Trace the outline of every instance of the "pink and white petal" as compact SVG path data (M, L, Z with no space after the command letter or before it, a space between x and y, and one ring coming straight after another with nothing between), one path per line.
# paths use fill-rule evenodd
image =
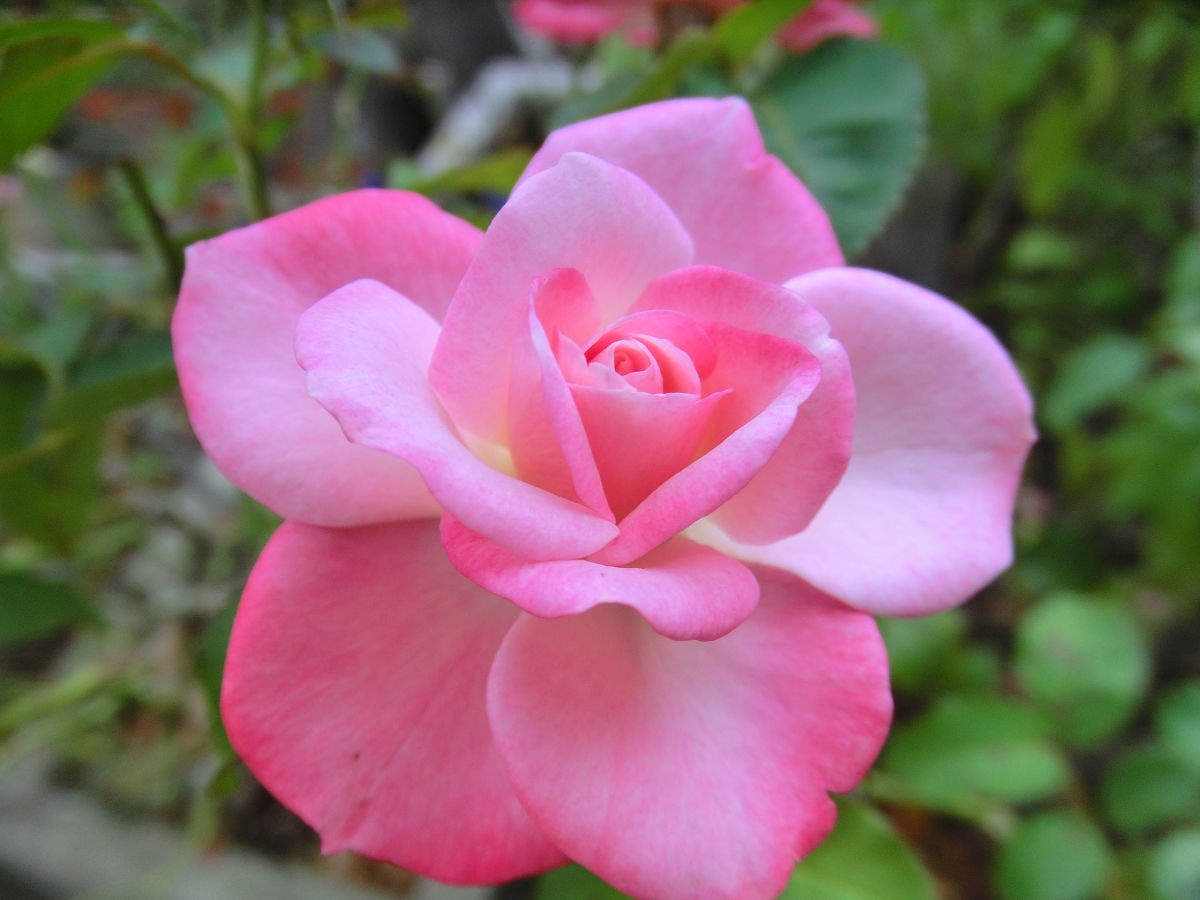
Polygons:
M509 369L513 338L525 326L529 297L535 281L565 267L581 272L597 302L602 320L609 321L625 313L653 278L692 262L692 241L666 204L635 175L586 154L570 153L545 172L520 184L491 224L449 310L430 373L431 382L457 425L479 438L504 443L507 421Z
M374 278L403 293L437 319L442 315L481 237L479 230L445 213L418 195L392 191L359 191L326 199L188 248L186 270L171 329L182 391L195 431L207 453L233 482L282 516L317 524L340 526L436 514L437 507L414 469L393 457L347 442L336 423L308 394L293 352L295 323L306 308L341 285L362 277Z
M891 713L886 654L872 619L837 603L784 572L757 570L763 592L756 612L735 630L713 642L675 642L656 634L633 611L611 604L560 620L520 619L503 641L489 682L488 707L496 745L528 812L557 846L618 889L638 897L766 900L780 893L797 859L812 849L831 829L837 812L826 791L848 791L860 780L886 738Z
M766 335L753 333L715 323L706 325L716 349L716 365L705 381L704 389L721 398L709 421L709 431L698 458L672 475L619 521L621 535L591 558L616 566L628 563L717 509L744 488L769 463L794 426L798 411L818 386L822 374L818 360L798 343ZM813 484L796 485L796 495L773 499L777 503L807 504L815 502L808 492L824 487L815 479ZM604 453L596 449L597 462L603 476L605 472Z
M361 280L334 292L303 315L296 330L296 356L307 373L309 392L335 417L350 440L403 459L419 470L436 499L474 530L531 559L569 558L589 554L608 542L617 532L616 525L585 507L517 479L484 463L463 445L426 382L426 371L439 326L426 313L380 283Z
M753 574L744 565L712 549L677 536L626 567L613 567L585 560L527 561L468 529L447 513L442 519L442 540L451 561L464 576L490 591L508 599L527 612L547 619L580 613L602 604L619 604L636 609L656 632L674 640L713 640L737 627L754 611L760 590Z
M538 313L544 307L557 310L595 306L581 274L574 270L559 270L536 289L536 295L528 313L528 327L516 335L510 375L509 426L509 447L516 473L521 480L568 499L577 500L608 521L614 520L582 421Z
M502 882L558 865L565 860L523 810L494 749L485 710L486 680L500 641L520 614L512 605L480 589L454 571L442 553L434 520L335 531L286 522L269 542L251 575L233 627L223 684L222 714L234 748L268 790L320 833L324 853L347 850L390 861L444 882Z
M695 242L695 262L725 267L777 283L811 270L843 264L843 258L826 213L801 182L778 159L766 153L752 111L742 99L676 99L626 110L568 126L553 132L532 159L521 179L528 179L556 163L566 153L581 151L605 159L638 175L669 204Z
M872 38L878 36L879 26L869 14L855 8L846 0L817 0L778 32L778 39L785 48L795 52L803 52L831 38L843 36L861 38Z
M881 273L850 269L810 274L794 282L791 287L824 314L849 355L857 394L857 416L851 461L844 478L808 528L797 536L763 547L717 543L733 555L787 569L858 608L879 615L923 615L957 605L985 585L1010 563L1013 502L1024 460L1035 437L1030 398L1007 354L987 329L960 308L932 293Z

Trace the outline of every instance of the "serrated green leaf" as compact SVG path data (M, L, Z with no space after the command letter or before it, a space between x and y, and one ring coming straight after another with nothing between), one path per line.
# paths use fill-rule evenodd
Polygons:
M0 644L26 640L49 634L67 627L94 619L94 612L91 606L68 586L46 581L27 574L0 574Z
M1088 596L1059 595L1042 602L1025 616L1018 627L1015 667L1018 678L1036 704L1052 718L1063 738L1079 746L1091 745L1109 735L1125 721L1137 706L1149 682L1150 664L1146 643L1137 622L1125 610Z
M837 825L829 837L798 865L779 900L936 900L938 893L936 883L907 845L894 831L886 818L866 806L850 802L841 804Z
M782 159L812 191L827 211L847 255L862 251L900 201L914 171L924 139L924 85L918 68L895 49L879 43L834 39L805 54L788 57L750 98L768 149Z
M878 770L893 783L893 793L907 802L974 818L982 816L997 802L1021 803L1046 798L1064 789L1071 776L1064 758L1046 738L1050 726L1035 710L992 696L946 697L921 717L897 730L886 746Z
M1072 812L1054 811L1035 815L1023 821L1001 849L997 861L995 877L1001 893L1008 900L1089 900L1097 895L1105 880L1110 862L1110 852L1100 830L1084 817Z

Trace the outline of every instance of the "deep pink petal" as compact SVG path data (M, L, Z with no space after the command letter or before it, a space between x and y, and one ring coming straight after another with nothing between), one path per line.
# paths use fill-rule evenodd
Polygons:
M820 362L821 380L813 394L802 404L785 440L753 479L712 514L712 519L738 540L753 543L775 542L806 527L844 474L849 459L855 414L854 385L846 354L840 343L829 336L829 325L820 314L791 291L711 267L691 267L657 279L642 296L634 309L675 309L698 321L714 321L753 331L785 337L806 347Z
M440 319L479 241L480 232L416 195L393 191L359 191L327 199L190 247L172 332L182 391L194 428L207 453L233 482L282 516L318 524L340 526L435 514L437 508L416 471L399 459L347 442L336 422L305 392L304 374L294 359L294 329L301 312L336 288L358 278L375 278L403 294Z
M604 545L616 532L616 526L585 507L524 482L483 462L461 442L426 382L426 368L438 326L427 314L381 284L362 280L336 291L306 312L297 329L297 357L307 373L309 392L336 417L350 440L404 459L420 471L434 496L467 525L508 548L535 560L584 556Z
M602 320L610 321L625 313L652 278L692 262L692 242L668 207L635 175L585 154L569 154L551 169L522 183L494 219L455 296L434 359L430 380L457 425L480 438L503 442L507 423L509 367L514 337L526 324L529 297L535 280L545 278L558 269L576 269L583 275L598 305Z
M870 15L853 7L847 0L818 0L779 31L778 37L783 46L795 52L803 52L831 38L842 36L862 38L872 38L878 35L878 25Z
M579 613L601 604L616 603L637 609L656 631L674 640L713 640L739 625L754 609L760 592L755 578L744 565L714 550L681 537L674 538L626 567L614 567L584 560L530 562L473 533L447 513L442 522L442 538L451 561L466 577L539 617L552 618Z
M503 643L490 679L488 706L496 744L525 807L550 838L570 856L620 890L639 897L762 900L778 896L797 858L812 849L832 827L837 812L825 792L850 790L863 775L885 739L891 710L885 652L872 619L833 602L784 572L758 570L763 592L756 612L736 630L713 642L675 642L657 635L632 611L609 604L584 614L547 621L526 616L515 625Z
M586 311L594 309L594 301L580 272L564 268L539 285L529 314L527 328L516 335L510 375L509 415L509 447L516 473L522 480L569 499L578 500L604 519L613 520L584 426L541 319L587 321Z
M564 3L560 0L517 0L512 7L512 14L521 27L564 43L591 43L634 22L639 12L639 3L587 2Z
M441 551L435 522L425 521L337 531L286 522L268 544L253 572L240 605L230 642L223 685L222 713L233 746L267 789L321 833L323 852L347 850L387 860L447 882L502 882L565 862L525 813L494 750L485 711L485 683L497 648L519 613L512 605L485 592L453 570Z
M791 286L824 314L849 355L857 394L858 411L852 458L845 476L810 526L802 534L762 548L716 543L735 555L788 569L856 607L878 615L920 615L960 604L1007 566L1011 558L1011 522L1014 497L1025 456L1034 438L1030 398L1006 353L987 330L962 309L925 290L883 274L849 269L808 274Z
M695 262L721 266L778 283L811 270L842 264L843 258L825 212L807 190L779 160L765 153L752 112L744 100L680 99L643 106L571 125L552 133L530 163L522 178L527 179L556 163L565 152L584 151L623 167L641 177L670 205L695 242Z

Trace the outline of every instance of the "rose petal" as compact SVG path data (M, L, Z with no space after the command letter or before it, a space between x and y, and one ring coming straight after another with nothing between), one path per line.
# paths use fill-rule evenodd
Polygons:
M848 472L805 532L775 544L759 547L713 541L732 555L785 568L857 607L877 615L916 615L932 613L960 603L1006 568L1011 558L1011 519L1015 492L1026 453L1034 438L1030 399L1009 358L991 334L965 311L932 293L881 273L847 269L814 273L797 280L790 286L825 315L850 357L859 408Z
M634 172L667 202L695 243L694 261L739 271L777 283L814 269L843 264L843 258L825 212L808 191L778 159L765 153L751 109L742 99L679 99L638 107L567 126L552 133L530 163L521 179L528 179L556 163L564 154L581 150Z
M784 441L752 480L713 513L711 518L739 542L762 543L779 540L806 527L844 474L849 460L855 414L854 383L842 344L829 338L829 325L821 315L793 292L712 267L691 267L654 281L634 309L675 309L696 320L720 322L743 329L784 337L805 346L820 361L821 379L813 394L802 404Z
M862 38L872 38L878 35L878 25L871 16L854 8L845 0L816 0L798 16L782 28L777 35L780 42L786 48L795 52L803 52L831 38L843 36Z
M657 632L676 640L709 640L722 636L743 622L755 608L759 591L755 578L744 565L722 554L683 538L672 539L626 567L614 567L584 560L530 562L473 533L447 513L442 522L442 539L452 563L468 578L535 615L550 618L579 613L600 604L615 603L636 608Z
M618 515L621 535L592 558L615 566L629 562L729 501L771 462L795 426L798 411L818 386L821 376L820 362L800 344L785 338L752 332L718 322L704 323L715 348L716 365L704 380L705 392L727 392L713 414L702 455L662 483L623 519ZM797 301L783 288L733 273L705 268L692 277L687 270L667 277L659 295L666 305L675 288L725 290L751 306L765 298L785 296L794 308ZM829 493L828 473L817 472L811 481L772 476L772 484L785 486L789 493L778 497L764 496L763 514L769 523L787 520L793 511L774 511L774 505L813 509ZM605 453L624 454L634 466L640 446L615 442L608 448L593 447L602 476L606 471ZM828 432L821 426L811 437L818 440ZM806 458L820 459L820 452Z
M543 327L542 319L548 316L555 320L586 321L596 305L581 274L574 269L558 270L536 288L527 329L517 333L510 375L509 420L509 447L517 474L521 479L563 497L583 503L609 522L614 517L605 495L587 435L563 373Z
M359 281L334 292L304 314L297 328L296 356L308 374L309 391L339 422L350 440L397 456L418 468L437 500L474 530L533 560L584 556L604 545L617 532L615 525L590 510L488 466L463 445L424 379L430 348L436 338L437 324L416 306L377 282Z
M268 790L321 833L324 853L348 850L393 862L446 882L499 882L543 870L566 861L525 814L494 751L485 711L485 680L500 642L519 612L457 574L441 552L435 522L424 521L351 530L330 530L286 522L269 543L254 570L240 606L230 642L223 686L222 713L233 746Z
M190 247L172 332L182 391L195 430L207 453L233 482L282 516L318 524L340 526L436 514L437 508L416 471L393 457L347 442L337 424L306 392L303 372L294 358L294 329L301 312L333 290L354 279L372 277L403 293L437 319L441 317L480 239L479 230L441 211L420 196L396 191L360 191L333 197Z
M512 14L521 27L564 43L594 43L611 32L629 27L642 42L648 42L653 21L639 8L645 5L637 2L617 3L600 0L593 2L574 2L564 3L560 0L516 0L512 7Z
M521 619L505 638L490 678L488 706L496 745L530 814L560 848L622 892L658 900L677 898L776 898L797 859L822 840L837 814L825 791L851 789L862 776L885 739L891 712L885 652L872 619L837 604L785 573L761 570L762 596L756 613L726 637L707 643L670 641L655 634L632 611L611 605L557 620Z
M570 390L585 430L608 502L618 520L623 519L656 489L691 463L722 401L729 400L724 391L703 398L688 394L651 394L630 390L616 390L571 384Z
M584 276L605 321L621 316L654 277L692 262L692 242L666 205L640 179L619 168L584 154L568 154L553 168L519 185L492 223L455 296L431 367L430 380L457 425L478 437L503 443L507 419L510 356L515 335L525 327L529 296L534 282L561 268L574 268Z

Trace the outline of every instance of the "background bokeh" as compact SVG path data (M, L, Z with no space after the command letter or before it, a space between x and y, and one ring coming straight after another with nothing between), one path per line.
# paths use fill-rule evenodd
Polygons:
M559 48L517 32L499 2L53 0L7 3L0 12L0 798L18 781L27 799L73 791L115 822L160 822L201 858L247 849L400 897L415 879L381 864L317 858L316 837L261 790L233 756L214 711L225 643L241 584L276 520L222 479L196 446L178 398L167 329L187 243L337 191L367 184L414 189L485 225L548 127L668 95L741 93L751 99L769 144L825 201L852 262L893 272L954 298L993 328L1014 356L1037 401L1039 433L1016 514L1017 563L964 608L925 619L884 621L898 708L895 730L874 771L844 806L835 835L796 870L787 898L1079 900L1196 900L1200 883L1200 8L1186 0L1005 0L878 0L863 5L882 25L878 41L833 40L803 54L784 54L768 36L802 1L762 0L714 26L683 17L650 48L614 36L593 47ZM37 825L0 814L0 883L33 898L69 894L4 832ZM178 896L168 860L119 865L86 889L101 896ZM573 900L617 896L579 869L565 869L504 894Z

